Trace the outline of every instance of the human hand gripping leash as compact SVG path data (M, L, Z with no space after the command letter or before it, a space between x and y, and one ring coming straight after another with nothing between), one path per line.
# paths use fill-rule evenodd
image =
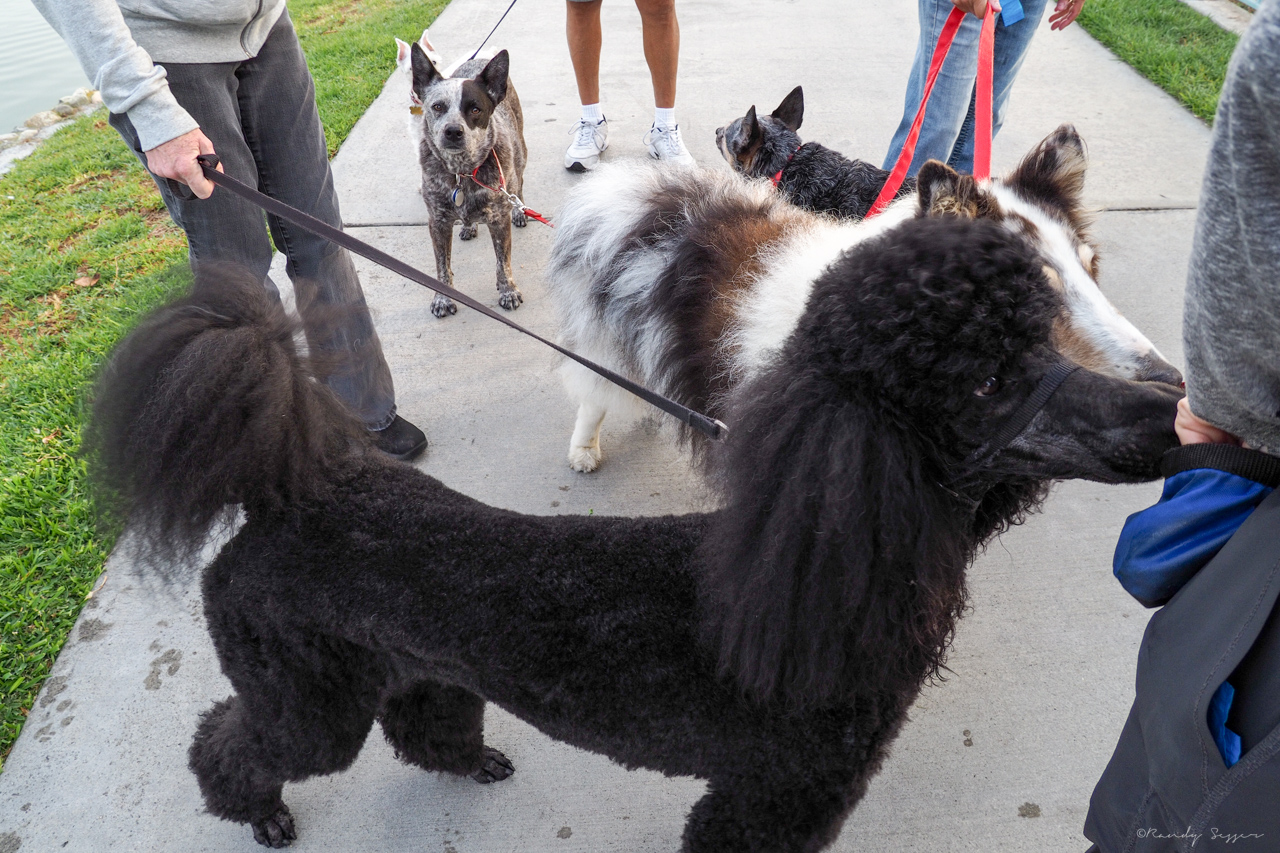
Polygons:
M480 302L378 249L291 206L272 198L217 170L219 161L216 155L200 155L197 159L207 179L267 212L316 234L396 273L466 306L546 345L713 439L722 440L728 435L728 427L723 423L658 394L527 329Z

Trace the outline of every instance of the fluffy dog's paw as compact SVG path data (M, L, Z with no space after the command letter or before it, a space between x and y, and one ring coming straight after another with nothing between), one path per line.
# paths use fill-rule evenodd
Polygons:
M467 241L475 238L477 234L477 226L473 224L464 224L460 230L458 235L461 240Z
M453 301L445 296L437 294L433 300L431 306L431 313L438 318L442 318L457 313L457 307Z
M521 292L513 286L511 289L500 292L499 301L499 306L506 310L514 310L522 304L523 300Z
M601 448L597 447L571 447L568 457L570 466L573 470L584 473L589 473L597 469L602 457Z
M512 223L515 227L522 228L527 226L528 219L527 215L521 210L513 208L511 216Z
M281 804L275 813L264 819L252 821L251 824L255 840L260 844L272 848L281 848L289 846L291 841L297 838L291 814L285 805Z
M482 768L470 775L477 783L487 784L504 780L513 774L515 769L512 763L498 750L485 746L483 750Z

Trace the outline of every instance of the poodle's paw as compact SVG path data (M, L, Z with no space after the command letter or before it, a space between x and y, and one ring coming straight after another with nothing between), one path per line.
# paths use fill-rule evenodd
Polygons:
M254 838L259 844L272 848L281 848L289 846L291 842L297 838L292 816L287 807L282 803L275 813L266 818L251 822Z
M590 473L598 468L602 457L601 451L598 445L591 447L585 446L571 447L568 458L571 469L583 473Z
M513 765L505 755L493 748L487 746L483 747L483 757L481 769L470 775L477 783L487 784L504 780L512 775L515 769Z
M431 313L438 318L443 318L457 313L457 307L453 301L444 295L437 294L433 300L431 306Z
M459 232L459 238L464 241L467 241L475 238L477 234L477 226L474 224L463 224Z
M514 310L522 304L523 300L522 293L513 285L507 290L500 291L499 300L499 306L505 310Z
M511 216L512 223L515 227L522 228L527 226L528 218L524 211L516 208L513 208Z

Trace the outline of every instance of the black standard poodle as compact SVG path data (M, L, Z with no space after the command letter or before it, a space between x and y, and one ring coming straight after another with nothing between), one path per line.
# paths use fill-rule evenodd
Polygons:
M682 837L686 852L818 851L832 841L882 763L923 683L937 672L966 599L965 570L978 548L1040 503L1054 477L1126 482L1156 478L1160 455L1174 445L1175 389L1074 370L1051 395L1040 380L1062 364L1048 342L1058 300L1033 249L996 223L945 218L913 220L847 252L815 283L805 315L770 367L741 388L727 410L732 436L712 454L722 507L713 513L647 518L524 515L487 506L377 452L294 346L295 326L252 279L199 280L191 295L153 314L118 348L100 381L87 440L103 488L120 498L153 566L176 565L197 551L212 524L242 504L246 521L202 574L204 614L233 696L212 706L200 723L188 757L211 814L251 825L257 841L278 848L296 836L281 786L350 766L375 720L402 760L423 768L497 782L514 769L481 735L485 702L495 703L549 735L622 764L708 780L708 793L693 807Z

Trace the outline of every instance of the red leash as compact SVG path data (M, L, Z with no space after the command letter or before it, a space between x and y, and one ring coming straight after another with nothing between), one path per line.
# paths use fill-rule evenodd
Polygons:
M515 208L520 210L527 216L554 228L555 226L540 214L525 205L519 197L506 190L506 183L501 164L495 150L491 150L491 154L498 167L499 175L499 186L495 188L480 181L477 176L484 160L476 168L471 174L471 180L480 186L493 192L503 194Z
M941 32L933 54L920 105L898 159L866 217L870 218L880 213L887 207L903 184L914 154L931 92L960 26L967 13L958 8L953 8ZM988 3L980 32L975 105L974 178L981 181L990 177L994 27L995 13L992 4Z

